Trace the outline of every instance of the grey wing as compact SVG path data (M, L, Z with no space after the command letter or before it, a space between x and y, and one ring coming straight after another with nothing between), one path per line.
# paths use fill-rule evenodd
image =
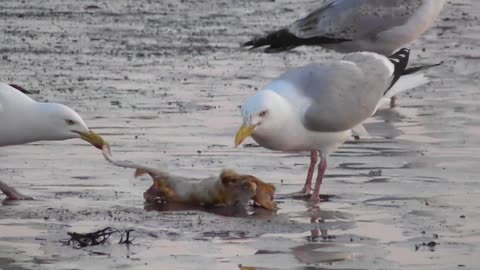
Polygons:
M354 40L360 37L371 36L373 39L379 33L400 25L404 25L423 4L423 0L335 0L316 10L304 18L297 21L290 25L288 29L291 33L300 38L326 37L336 39Z
M310 106L305 111L302 121L306 129L314 131L325 132L335 132L347 130L352 128L371 116L375 109L378 102L382 97L385 89L385 80L369 77L355 64L351 62L343 61L319 65L312 65L304 67L302 71L298 72L294 80L297 88L307 97L312 101Z

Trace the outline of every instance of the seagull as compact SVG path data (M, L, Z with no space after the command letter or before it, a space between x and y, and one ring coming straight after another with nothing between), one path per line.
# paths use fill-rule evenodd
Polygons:
M303 18L286 27L261 37L253 39L242 45L253 48L268 46L264 51L269 53L285 51L303 45L318 46L344 53L363 51L375 52L387 56L392 54L407 44L415 40L431 27L441 12L446 0L330 0L327 4L315 10Z
M251 46L251 49L264 46L269 46L263 51L270 53L285 51L302 45L319 46L339 52L346 53L361 51L367 51L389 56L402 47L416 39L431 27L441 12L446 0L331 0L326 4L301 19L286 27L261 37L246 42L242 46ZM396 99L394 95L390 99L390 108L395 107Z
M72 109L62 104L37 102L29 97L26 90L16 85L11 85L4 83L0 83L0 147L7 146L24 144L39 141L56 141L77 138L81 138L101 150L105 142L100 136L89 129L79 114ZM0 190L6 195L8 199L33 199L22 194L0 181Z
M316 205L319 201L320 188L327 165L326 156L351 137L352 129L374 114L385 98L389 98L392 95L427 83L428 79L417 71L424 70L423 66L407 69L410 50L404 48L388 58L372 52L358 52L344 55L343 60L311 64L290 70L272 81L254 95L246 99L241 107L243 122L235 137L235 146L239 146L249 135L259 144L267 149L288 152L310 151L310 164L303 190L295 195L302 195L306 196L310 194L313 175L319 156L318 173L311 201Z

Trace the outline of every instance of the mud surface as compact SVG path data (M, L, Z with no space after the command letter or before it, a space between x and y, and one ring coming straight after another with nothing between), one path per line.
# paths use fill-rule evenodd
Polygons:
M234 209L201 211L173 206L152 207L143 205L142 194L151 183L149 179L133 180L132 171L113 167L105 162L97 150L78 140L1 148L0 154L0 179L38 200L5 203L0 206L0 269L238 269L239 264L260 269L479 269L480 239L480 166L480 92L478 88L480 81L480 1L451 0L436 27L411 46L414 63L446 62L429 72L433 83L400 97L397 109L379 111L367 126L374 138L345 144L330 159L322 193L336 195L313 211L308 211L308 203L298 200L279 200L280 211L275 215L260 211L239 212ZM260 1L256 0L162 1L29 1L5 0L0 3L0 68L1 80L17 84L35 92L34 99L67 104L81 113L89 125L110 141L117 156L160 167L188 176L205 176L218 173L224 167L255 174L264 180L275 183L280 194L300 190L310 159L304 154L275 153L258 147L233 148L233 136L241 121L238 107L244 98L290 67L340 56L320 49L302 48L286 54L269 55L240 49L238 45L252 36L288 23L317 5L319 1ZM112 244L80 249L64 246L58 241L67 238L67 232L90 232L107 226L135 230L133 245Z

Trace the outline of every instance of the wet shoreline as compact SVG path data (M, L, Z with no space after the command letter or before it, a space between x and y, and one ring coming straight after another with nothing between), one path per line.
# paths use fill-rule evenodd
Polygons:
M437 25L412 46L412 58L415 64L445 62L429 74L432 83L399 97L397 109L380 111L366 124L373 137L345 144L331 158L322 192L335 196L310 213L307 202L297 200L279 200L280 211L275 215L248 208L247 214L210 212L170 207L152 208L144 204L142 195L152 182L149 178L134 179L132 170L120 169L106 163L99 152L80 141L49 142L2 148L0 152L0 179L38 200L6 203L0 206L0 269L138 269L161 268L190 269L238 269L238 264L265 269L475 269L480 266L476 259L480 246L479 184L480 112L478 107L480 72L478 57L480 5L474 1L456 0L449 3ZM287 69L309 62L336 59L339 55L319 49L300 48L288 54L272 55L240 49L239 44L254 35L288 23L307 11L305 7L319 5L314 1L158 1L85 2L48 0L41 3L2 2L2 44L0 52L2 81L16 83L35 92L34 99L67 104L82 114L91 128L104 136L120 156L182 175L198 177L217 174L223 167L254 174L276 186L279 193L293 192L301 188L309 162L306 154L279 153L256 147L233 148L233 138L241 120L238 107L244 98ZM128 247L114 243L83 249L66 248L60 242L70 231L89 232L106 226L135 230L133 244ZM438 242L433 251L422 243Z

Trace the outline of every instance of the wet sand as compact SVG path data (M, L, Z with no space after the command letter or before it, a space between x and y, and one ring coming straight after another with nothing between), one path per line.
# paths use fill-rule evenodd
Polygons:
M372 138L345 144L330 159L322 193L334 195L316 211L307 211L308 203L298 200L281 200L277 214L251 209L247 212L213 209L202 211L174 206L151 207L143 204L142 193L152 184L149 178L133 179L133 171L114 167L104 161L99 151L79 140L8 147L0 149L0 179L38 200L5 203L0 206L0 269L238 269L239 264L260 269L478 269L480 248L480 184L478 180L480 156L480 94L478 87L480 79L480 5L478 1L454 0L449 2L436 26L412 46L412 64L445 62L428 73L432 80L429 85L400 96L396 110L380 110L368 123ZM239 49L239 44L252 36L289 23L319 4L315 1L231 1L76 1L68 0L27 2L9 0L0 2L1 79L35 91L34 99L64 103L76 109L91 127L110 141L116 156L164 168L184 176L209 176L226 167L253 174L276 185L280 194L301 189L309 160L307 155L278 153L256 147L233 148L234 133L241 123L238 107L244 98L290 67L341 56L318 48L301 48L289 53L271 55ZM58 240L67 238L67 232L89 232L106 226L135 229L132 246L112 244L81 249L63 246ZM421 244L432 241L439 244L432 248Z

